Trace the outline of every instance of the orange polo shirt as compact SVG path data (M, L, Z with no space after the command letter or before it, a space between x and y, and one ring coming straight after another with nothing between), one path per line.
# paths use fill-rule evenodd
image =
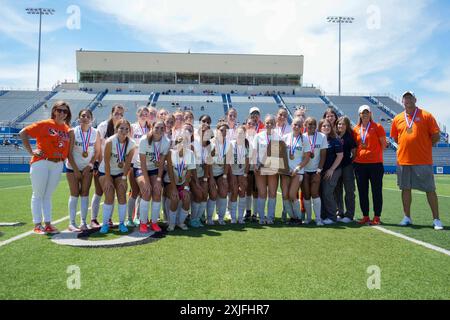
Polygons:
M39 157L33 156L29 164L48 158L62 159L63 160L67 158L69 150L69 126L65 124L59 125L52 119L48 119L31 124L25 128L25 132L32 138L36 138L37 148L43 152L43 156Z
M428 112L419 108L412 126L413 133L407 133L407 124L405 118L405 112L397 114L392 123L390 136L398 141L397 162L400 165L433 165L432 152L432 141L431 136L440 132L440 130L434 117ZM412 115L408 115L408 121L412 122Z
M367 134L365 144L366 142L367 147L365 148L362 147L362 139L360 131L360 125L355 126L353 130L355 140L357 145L356 156L354 162L359 163L383 163L383 149L380 142L380 138L386 139L386 134L384 128L379 124L372 121L369 130Z

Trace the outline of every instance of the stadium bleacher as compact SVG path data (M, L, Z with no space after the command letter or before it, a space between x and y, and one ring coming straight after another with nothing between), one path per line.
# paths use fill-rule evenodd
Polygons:
M12 121L34 104L40 101L46 97L50 92L48 91L8 91L0 96L0 121Z

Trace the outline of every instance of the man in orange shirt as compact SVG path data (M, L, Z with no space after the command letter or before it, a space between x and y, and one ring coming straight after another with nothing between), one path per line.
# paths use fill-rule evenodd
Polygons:
M417 101L415 95L410 91L406 91L402 97L402 102L406 111L399 114L394 118L391 129L391 137L398 143L397 158L397 171L398 185L402 192L402 197L404 213L404 217L400 224L402 226L412 225L410 208L412 200L411 190L416 189L426 193L429 205L434 219L433 224L435 230L442 230L443 226L439 218L438 200L436 190L434 178L432 152L432 146L440 140L440 130L434 117L426 111L415 106Z

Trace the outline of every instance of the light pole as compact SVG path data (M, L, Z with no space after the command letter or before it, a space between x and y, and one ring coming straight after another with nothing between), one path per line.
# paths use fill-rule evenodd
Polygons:
M41 42L41 32L42 16L43 14L48 15L53 15L55 11L54 9L50 8L27 8L26 10L27 14L39 14L39 36L38 57L38 61L37 82L37 91L39 91L40 71L40 62Z
M338 23L339 25L339 80L339 97L341 94L341 24L344 23L353 23L354 19L353 17L334 16L330 16L326 18L329 23Z

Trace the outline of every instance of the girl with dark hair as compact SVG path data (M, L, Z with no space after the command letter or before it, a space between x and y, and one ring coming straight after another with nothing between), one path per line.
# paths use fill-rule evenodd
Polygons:
M97 130L91 127L93 119L93 113L88 109L82 109L79 113L78 117L79 125L69 132L70 138L69 156L66 165L67 168L66 175L70 190L70 195L68 204L70 221L69 230L75 232L84 231L88 229L86 221L89 201L89 192L92 181L92 174L95 160L101 151L100 142L97 138ZM79 229L77 226L75 220L78 202L81 195L81 224Z
M323 119L324 119L328 120L333 128L335 128L335 125L338 118L338 116L334 108L330 107L328 108L327 108L323 115Z
M125 110L121 104L117 104L112 107L111 112L109 119L100 123L97 127L97 138L100 142L101 148L101 152L97 156L94 166L93 170L95 191L91 203L91 209L92 213L91 218L91 228L97 228L101 226L97 220L99 211L101 199L103 194L102 186L99 180L98 168L103 159L103 157L106 139L114 135L115 131L114 129L118 122L123 119Z

